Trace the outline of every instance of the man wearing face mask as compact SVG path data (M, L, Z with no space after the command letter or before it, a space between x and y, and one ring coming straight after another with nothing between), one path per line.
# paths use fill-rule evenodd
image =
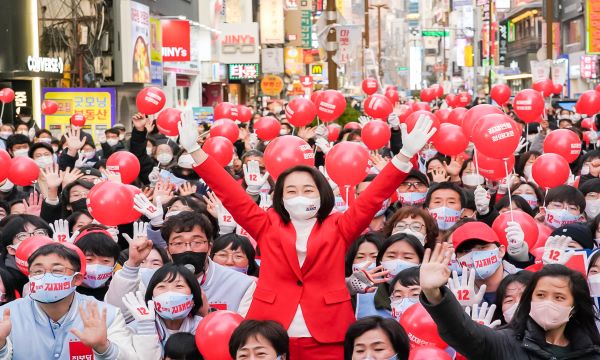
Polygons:
M390 204L390 200L388 197L382 204L381 208L375 215L368 227L366 231L375 231L379 232L383 230L383 227L385 223L385 215L388 208ZM364 192L377 175L374 174L369 174L363 181L356 186L355 192L357 197L363 192Z
M16 134L9 136L6 142L6 149L9 154L13 157L28 157L29 149L31 146L31 142L28 136L20 134Z
M4 124L0 125L0 149L6 150L7 149L6 142L9 136L10 137L14 132L14 128L12 125L8 124Z
M449 230L460 218L466 203L466 199L462 189L453 183L446 182L436 184L430 188L425 199L424 206L436 221L440 230L445 231Z
M121 150L125 150L125 147L123 143L119 138L120 134L119 130L115 128L110 128L105 131L105 139L102 137L101 142L102 152L103 158L107 158L115 152ZM144 144L144 153L145 151L145 142Z
M518 270L514 265L502 260L506 253L506 246L500 242L500 240L494 231L487 224L480 222L468 222L455 229L450 238L455 250L457 263L460 267L475 268L476 279L475 283L478 288L485 284L486 286L486 292L484 296L484 301L490 303L495 303L496 291L502 280L508 274L516 273Z
M167 243L167 250L171 256L174 263L184 265L189 264L194 266L194 272L197 277L202 289L206 294L210 306L217 309L235 311L245 314L250 304L251 295L254 291L256 285L254 280L246 275L215 263L208 257L213 239L213 226L209 219L204 215L186 211L168 218L161 229L161 234ZM242 299L246 299L247 303L243 303Z
M429 187L429 181L426 175L415 169L412 169L407 177L398 188L397 191L398 199L402 206L409 206L422 207L425 201L427 195L427 191Z
M585 213L587 218L590 222L594 220L600 213L600 179L596 178L586 182L578 188L585 197L586 204L585 209Z
M540 207L540 212L536 218L541 221L543 219L546 225L554 229L570 224L580 222L585 222L585 218L586 200L583 194L579 190L567 185L563 185L549 190L545 198L546 207Z
M29 129L34 128L36 132L39 131L39 126L38 126L36 121L32 118L32 112L31 108L26 106L27 107L22 107L20 108L20 112L15 123L15 127L21 124L26 124Z

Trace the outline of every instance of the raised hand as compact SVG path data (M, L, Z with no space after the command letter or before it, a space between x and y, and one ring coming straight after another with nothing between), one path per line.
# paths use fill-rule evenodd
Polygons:
M144 260L148 257L152 249L152 241L147 238L147 223L141 222L135 222L133 225L133 239L127 234L123 234L123 238L129 243L129 257L126 263L128 266L135 267L139 267Z
M420 151L425 146L432 136L436 133L437 129L432 127L433 121L426 115L421 115L418 119L412 131L409 134L405 123L400 125L402 136L402 142L403 146L399 153L409 159L410 159Z
M160 198L162 204L169 202L173 198L174 194L174 186L170 183L169 178L165 180L159 180L156 185L154 189L154 194L155 198Z
M212 203L211 207L212 206L216 209L219 226L221 235L234 232L237 226L237 224L233 217L222 204L220 200L216 196L214 193L210 192L204 198L207 203Z
M134 195L134 204L133 208L145 216L150 220L150 224L155 227L159 227L162 226L164 219L164 213L162 205L159 198L161 197L157 196L154 203L149 200L147 196L141 193L139 193Z
M146 304L144 297L141 291L126 293L123 299L123 303L137 322L144 321L150 321L154 322L155 318L155 309L154 302L155 301L151 300Z
M78 157L76 161L75 162L75 167L78 168L89 166L91 166L90 161L86 156L84 152L82 151L78 151Z
M79 170L81 169L75 168L71 169L68 166L64 172L62 172L62 187L64 188L69 184L75 181L80 178L84 174Z
M10 317L10 308L5 308L3 314L2 322L0 322L0 348L4 347L6 343L6 340L10 334L12 327L12 325Z
M82 304L79 305L79 311L80 317L83 323L83 329L72 328L70 332L79 338L81 342L88 346L93 348L98 353L103 353L108 350L110 343L107 337L107 327L106 323L107 319L107 310L105 307L100 315L96 301L89 301L86 305L85 311Z
M448 267L453 253L453 246L447 243L438 243L433 250L429 249L426 249L421 267L420 268L420 283L422 291L431 304L436 305L442 300L440 288L445 285L450 277L450 271Z
M487 190L486 190L480 185L478 185L474 192L474 199L477 211L479 215L486 216L489 212L489 206L491 197Z
M338 185L333 181L332 181L327 172L325 167L323 166L319 166L319 170L324 176L327 180L331 188L335 191L338 187Z
M495 303L488 307L488 302L483 302L480 308L478 304L474 304L471 309L471 307L466 307L465 312L471 317L473 321L486 326L493 329L500 325L502 321L498 320L492 321L492 320L496 307Z
M432 182L437 183L445 182L450 180L450 176L448 176L445 169L441 168L437 169L434 169L428 173L432 175L431 176Z
M446 171L447 174L452 177L453 176L458 176L460 173L460 171L464 162L464 158L461 156L455 156L451 158L450 162L451 163L447 164L444 163L444 167Z
M200 145L198 143L198 127L195 121L191 116L186 116L182 111L181 121L178 125L179 133L179 142L182 147L190 154L200 149Z
M327 140L328 134L329 132L327 128L324 124L319 124L315 129L315 137L317 140L321 138Z
M464 267L462 269L462 277L459 277L457 271L452 271L452 277L448 282L448 286L459 302L464 307L476 305L480 303L485 293L487 287L484 283L476 293L475 288L475 270Z
M263 176L261 173L258 161L252 160L247 163L248 164L243 164L244 179L247 186L246 192L251 195L258 195L261 189L268 179L270 173L266 172Z
M109 180L107 181L118 183L122 183L122 181L120 173L106 169L101 169L101 172L103 176Z
M358 116L358 121L361 128L363 128L370 120L371 119L367 116L362 115L364 116Z
M192 184L188 182L186 182L180 186L179 191L179 195L182 196L186 196L194 194L197 190L197 186Z
M507 252L512 256L518 256L521 254L527 254L529 250L528 245L525 241L525 235L519 223L512 221L511 222L507 222L507 226L505 230L507 235L506 236L508 244L507 248Z
M43 198L38 192L34 191L33 192L29 194L28 200L23 199L22 202L25 207L25 213L27 214L36 216L40 216L43 200Z
M393 129L397 129L400 127L400 123L398 115L396 113L392 112L388 117L388 122L389 126Z
M316 138L315 143L316 146L326 155L332 148L332 147L329 143L326 138L324 138L318 137L320 138Z
M49 225L52 230L53 234L53 240L60 243L69 242L73 244L74 238L70 238L69 233L69 225L67 220L60 219L53 222L55 223Z
M64 174L63 172L60 172L58 164L54 164L43 169L41 169L41 174L47 185L49 189L58 189L63 182Z
M80 135L80 129L70 128L65 134L65 139L68 149L69 155L75 156L80 149L84 146L85 142L85 138L82 139Z
M560 235L562 236L551 236L548 238L544 247L544 252L542 258L543 264L565 264L573 256L575 252L571 249L568 248L568 244L572 239L568 236Z
M303 126L298 128L298 132L297 136L307 141L311 138L315 137L316 129L316 127Z
M140 131L144 131L146 127L147 120L144 114L137 112L139 113L134 114L131 119L133 125L136 130Z
M374 164L372 165L380 171L382 171L384 167L388 164L389 160L383 157L379 154L375 152L370 155L370 161Z

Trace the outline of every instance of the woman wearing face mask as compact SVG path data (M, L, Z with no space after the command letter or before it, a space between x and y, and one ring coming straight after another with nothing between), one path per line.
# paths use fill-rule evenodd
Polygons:
M464 162L460 172L461 181L462 181L463 188L470 189L475 189L477 186L485 184L485 180L482 176L477 174L475 166L473 160L469 159Z
M304 166L291 167L279 175L273 196L273 207L266 212L256 205L216 161L203 152L198 144L197 126L192 119L184 118L180 126L180 143L191 155L196 165L195 170L215 193L236 220L257 242L261 250L261 274L247 318L259 318L270 317L282 323L288 330L293 346L299 346L298 358L340 359L342 350L342 340L346 329L354 320L350 299L345 283L343 262L346 249L368 225L385 200L391 196L411 169L410 160L428 141L435 131L431 129L431 120L423 116L410 134L403 128L403 148L345 213L330 213L334 205L334 195L325 177L315 168ZM307 277L308 272L327 274L327 276Z
M259 274L259 268L255 261L256 252L249 239L243 236L233 233L229 233L221 236L214 240L210 253L211 259L216 263L246 274L257 278Z
M387 281L379 285L375 294L374 300L375 308L379 310L386 310L391 315L391 303L390 298L392 291L391 284L395 276L405 269L418 267L423 258L424 248L421 243L415 236L404 233L398 233L391 236L385 241L379 254L377 264L382 266L388 273Z
M585 210L586 218L590 221L594 220L600 213L600 179L596 178L587 181L583 184L579 186L579 190L581 191L585 198L586 203Z
M511 210L520 210L524 212L533 217L536 215L529 205L529 203L520 195L516 195L510 199L507 195L503 197L494 204L494 209L500 214L504 213ZM511 205L511 199L512 201L512 208Z
M259 359L264 360L287 360L290 358L289 349L289 338L284 328L277 322L268 320L264 321L250 320L244 320L235 330L231 336L229 343L229 352L232 358L239 360Z
M522 198L525 199L536 215L539 207L543 204L543 194L539 187L535 183L531 182L522 182L513 186L510 190L512 196L518 195Z
M441 338L458 352L470 359L568 359L600 359L600 335L595 323L596 312L589 294L589 287L583 275L562 265L547 265L533 275L531 282L524 291L517 309L509 325L500 331L491 329L472 320L464 311L452 293L445 286L451 273L447 266L452 254L451 245L439 244L432 253L428 248L420 273L420 281L422 289L420 301L436 323Z
M344 360L408 360L410 348L408 336L400 324L396 321L392 319L387 319L375 316L370 316L357 321L349 327L344 340Z
M531 181L533 179L531 174L531 170L533 165L535 161L542 153L535 151L529 151L520 155L516 161L515 164L514 170L516 174L523 178L527 181Z
M587 279L590 289L590 295L596 307L600 306L600 251L596 250L590 255L588 263L588 268ZM595 322L600 323L600 321L598 320Z
M389 236L401 233L415 236L425 248L433 248L439 233L437 222L434 220L429 212L421 208L409 207L404 207L395 212L388 220L383 230L385 236Z
M174 166L176 163L174 156L174 150L165 140L164 144L161 139L155 149L155 158L158 163L159 169L168 169Z
M581 159L581 167L582 168L578 169L581 176L580 179L580 185L582 185L587 181L591 179L598 178L600 175L600 150L592 150L585 154Z
M390 285L391 291L390 299L391 313L392 317L398 321L404 312L410 307L419 302L419 296L421 289L419 282L419 267L413 267L403 270L395 276Z
M508 275L503 279L498 288L496 294L496 308L494 313L493 320L500 320L503 325L511 322L512 319L518 307L520 300L525 289L531 282L534 273L524 270L516 273Z

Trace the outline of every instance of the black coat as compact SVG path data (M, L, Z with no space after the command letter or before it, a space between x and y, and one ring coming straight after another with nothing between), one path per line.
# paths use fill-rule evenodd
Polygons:
M579 359L600 359L600 347L593 344L589 336L579 328L573 326L572 333L565 334L569 340L572 351L565 357L557 357L549 351L549 344L546 343L544 330L530 318L524 335L522 339L518 338L513 329L509 327L499 330L495 330L475 322L467 315L449 289L443 286L442 290L442 300L438 305L432 306L421 293L420 301L437 325L440 336L446 343L468 359L503 360L508 359L512 360L551 359L556 360Z

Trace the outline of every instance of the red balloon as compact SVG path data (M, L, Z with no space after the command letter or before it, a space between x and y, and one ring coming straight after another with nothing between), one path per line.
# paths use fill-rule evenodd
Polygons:
M45 100L42 102L41 109L43 114L46 115L51 115L55 114L58 110L58 103L52 100Z
M600 92L600 84L595 87L595 91Z
M427 116L433 121L432 128L436 128L439 132L440 125L439 121L435 115L428 111L422 110L418 110L409 115L407 119L406 118L407 131L410 133L415 126L417 122L421 115ZM429 141L435 143L438 138L437 131Z
M537 158L534 163L532 169L532 175L534 180L541 188L546 189L553 188L565 184L568 179L570 174L570 170L568 162L560 155L552 153L546 153Z
M222 102L217 104L214 108L214 119L217 120L224 118L232 119L233 118L232 113L232 109L236 106L228 102Z
M363 128L361 134L362 141L365 143L370 150L375 150L379 149L384 146L388 143L391 137L391 131L387 123L380 121L369 121Z
M444 89L441 85L437 84L435 84L430 87L430 88L432 91L435 98L440 98L442 97L444 93Z
M558 130L551 131L544 140L544 153L552 153L560 155L568 162L571 163L579 158L582 146L580 139L576 133L568 129L556 129Z
M586 118L581 121L581 127L588 130L592 130L597 131L597 129L595 121L593 118Z
M318 103L321 95L323 94L323 90L318 90L312 93L310 101L313 102L313 103L316 107Z
M472 99L472 98L470 94L466 92L459 92L457 98L458 99L457 102L458 102L457 106L465 107L467 106L471 103Z
M178 125L181 120L181 111L177 109L171 108L167 108L161 112L158 116L156 120L156 125L159 132L167 136L178 136L179 132Z
M156 87L146 87L140 91L136 97L136 103L138 110L142 113L147 115L151 115L157 113L162 110L166 102L166 97L164 93L160 88Z
M399 102L399 94L395 87L393 87L386 90L384 95L393 103L391 104L395 104Z
M458 155L466 150L469 144L469 139L465 136L461 127L453 124L442 123L436 133L438 139L434 144L436 149L441 153L445 155L452 156ZM363 139L364 141L364 134Z
M354 186L362 182L370 170L368 150L360 144L353 142L340 142L332 148L325 159L325 166L328 174L333 181L339 186Z
M4 150L0 149L0 182L4 181L8 176L11 165L11 158L9 154Z
M544 100L540 92L530 89L525 89L516 94L515 98L513 100L513 108L516 115L526 123L537 122L544 112Z
M234 150L233 145L227 138L220 136L211 137L205 141L202 147L203 150L212 157L223 167L227 166L231 161L233 157L233 152Z
M559 83L554 83L553 86L553 91L552 91L554 95L558 95L562 94L563 89L563 85Z
M438 347L426 346L421 346L419 347L411 348L408 360L452 360L452 358L447 352L442 349Z
M239 136L239 129L233 120L224 118L215 121L211 127L210 132L211 137L221 136L226 138L233 143L238 140Z
M458 104L458 97L454 94L451 93L451 94L446 95L446 96L445 100L448 106L453 108L457 106Z
M328 134L328 141L332 142L337 140L341 131L341 127L337 124L331 124L327 126ZM1 160L0 162L1 164Z
M245 318L235 312L224 310L220 310L208 314L199 324L196 330L195 337L195 341L198 348L204 359L209 360L226 360L231 359L229 352L229 342L232 335L235 330Z
M238 105L237 108L238 116L238 120L243 123L249 122L252 118L253 114L252 115L252 111L249 107L242 105Z
M462 127L462 124L464 120L465 115L468 110L466 108L462 107L457 107L459 108L452 109L446 121L449 123L457 125Z
M10 163L10 167L8 171L8 178L13 184L21 186L31 186L33 182L37 181L38 177L39 177L40 169L33 159L26 157L17 157L12 159Z
M382 95L376 94L368 97L367 98L364 103L364 109L365 113L373 118L377 119L381 119L387 121L388 116L392 113L393 109L393 105L388 98Z
M80 261L80 270L79 272L83 275L85 275L86 271L87 262L86 257L82 250L77 246L72 243L67 242L65 241L66 242L61 242L62 245L76 252L79 257Z
M292 100L286 107L285 111L287 120L293 125L297 127L305 126L311 123L314 119L317 114L316 106L309 100L304 98L299 97Z
M134 204L133 197L133 193L127 185L109 181L105 181L95 185L87 195L87 206L88 210L95 220L104 225L109 226L116 226L129 223L131 216L125 216L122 214L129 214Z
M491 98L497 103L501 106L503 106L510 99L511 95L511 91L510 87L504 84L497 84L492 87L490 94Z
M480 175L490 180L495 181L501 180L507 178L507 173L505 167L505 160L507 163L508 174L511 172L514 166L515 160L514 156L511 156L507 159L498 159L492 158L477 150L476 155L476 159L479 170Z
M500 159L507 158L513 155L520 141L521 130L515 121L508 116L503 114L488 114L483 117L475 126L473 130L472 137L475 146L478 150L491 157Z
M81 128L85 125L86 121L86 119L84 115L80 113L76 113L72 115L70 119L70 124L77 127Z
M463 129L465 134L468 138L472 138L472 133L476 123L486 115L491 114L504 114L502 110L496 106L488 104L482 104L474 106L465 112L462 124Z
M440 122L441 123L442 123L449 122L447 121L450 114L451 110L447 108L443 108L436 111L434 114L438 119Z
M36 250L45 245L54 243L52 239L47 236L39 236L35 235L37 236L32 236L22 241L17 248L15 258L18 269L25 275L29 275L28 268L28 259Z
M308 143L302 139L298 137L290 135L286 135L278 137L267 145L264 154L264 162L267 170L273 178L277 178L281 173L289 168L299 165L314 166L314 154L312 149Z
M597 114L600 110L600 92L594 90L590 90L584 92L580 97L576 104L576 109L577 113L586 115L591 116Z
M411 347L417 347L426 346L437 347L444 350L448 345L443 341L438 332L437 326L429 314L421 304L419 303L411 306L404 312L400 318L400 323L408 335Z
M13 101L15 97L14 91L10 88L5 88L1 90L0 91L0 101L3 103L9 103Z
M535 242L534 248L542 248L542 253L546 242L548 238L554 230L554 229L542 223L537 222L538 230L538 237L536 243Z
M138 176L140 172L140 166L139 159L132 153L128 151L117 151L108 157L106 164L106 169L120 174L121 180L124 184L129 184L133 182Z
M421 89L420 98L422 100L420 101L429 103L435 99L435 95L434 91L430 88L426 88L422 90Z
M345 112L346 102L343 94L335 90L327 90L322 93L318 99L317 108L317 113L320 119L324 122L329 122L333 121L337 119Z
M359 123L357 122L349 122L345 124L343 128L344 130L348 129L357 130L361 130L361 127Z
M554 85L551 79L545 79L544 80L540 80L534 83L533 85L533 89L541 93L543 97L547 97L551 96L554 90Z
M377 92L378 88L378 84L376 79L369 78L362 81L362 89L364 93L368 95L372 95Z
M268 141L276 138L280 133L281 126L278 120L272 117L263 117L257 121L254 125L254 129L258 137L262 140Z
M413 111L426 111L430 112L431 110L431 108L429 104L425 102L416 102L418 103L413 103L411 106Z
M533 249L538 237L538 229L537 222L528 214L520 210L512 210L512 217L515 222L519 223L525 235L525 240L529 247L529 249ZM502 245L508 246L508 242L506 236L507 223L511 221L510 210L499 215L493 222L492 228L499 238Z
M132 208L126 209L124 209L122 215L124 219L123 223L131 223L136 221L140 218L142 214ZM141 193L141 189L133 185L125 185L126 189L130 192L131 199L132 199L136 196L134 195Z
M405 123L408 117L413 111L411 106L402 104L404 105L399 105L398 110L398 114L399 120L401 123Z

